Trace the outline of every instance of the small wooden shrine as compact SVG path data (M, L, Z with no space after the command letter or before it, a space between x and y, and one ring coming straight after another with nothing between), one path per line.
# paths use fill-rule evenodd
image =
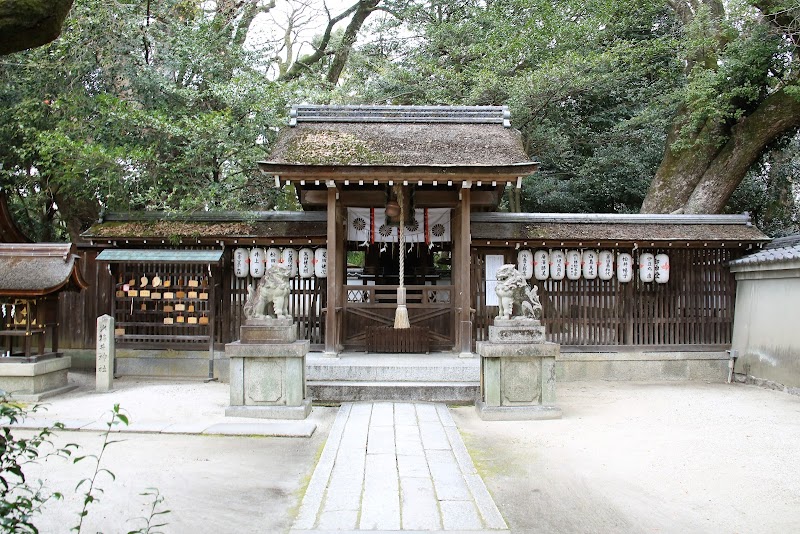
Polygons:
M294 106L289 127L281 133L269 161L258 164L265 173L275 176L276 186L295 186L303 209L327 211L328 272L325 353L335 354L346 348L366 348L369 329L393 324L397 305L397 284L402 285L408 264L409 283L405 287L410 325L427 329L431 349L472 352L472 313L469 271L470 259L470 219L473 211L495 209L507 185L520 186L522 177L534 173L539 166L525 155L519 132L510 128L510 114L506 107L384 106ZM347 255L361 251L365 258L358 280L348 282L346 270ZM437 259L449 260L449 277L441 276L436 267Z
M61 391L67 386L67 371L70 367L70 357L62 357L58 350L59 336L59 295L65 291L86 289L88 285L80 271L73 244L47 244L15 243L11 244L0 244L0 311L2 315L2 324L0 328L0 340L2 347L0 354L0 388L21 399L30 398L37 400L42 396Z

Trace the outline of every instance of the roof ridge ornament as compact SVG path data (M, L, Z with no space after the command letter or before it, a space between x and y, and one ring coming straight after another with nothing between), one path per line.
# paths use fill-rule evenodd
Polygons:
M511 127L509 106L406 106L384 105L326 105L294 104L290 110L289 117L289 126L294 127L300 122L344 122L367 123L439 123L462 124L502 124L506 129Z

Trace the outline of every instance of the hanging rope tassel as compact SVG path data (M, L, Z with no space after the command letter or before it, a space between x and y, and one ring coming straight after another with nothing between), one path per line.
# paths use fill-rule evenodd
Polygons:
M399 286L397 290L397 306L395 316L394 329L401 329L410 328L410 324L406 304L406 290L404 286L405 250L405 214L402 187L398 187L398 202L400 206L400 214L399 247L400 251L399 258Z

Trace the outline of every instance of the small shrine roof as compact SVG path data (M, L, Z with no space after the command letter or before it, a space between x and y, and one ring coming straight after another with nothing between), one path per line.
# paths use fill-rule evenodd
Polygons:
M28 297L49 295L63 289L83 289L89 286L81 275L77 262L78 256L73 253L73 244L14 243L16 244L0 244L0 296Z
M223 254L222 250L153 249L152 249L105 249L96 257L97 261L103 261L112 263L117 262L170 263L218 263L222 258Z
M567 243L582 242L588 246L591 242L652 243L698 246L707 243L760 243L768 241L768 237L750 223L749 215L662 215L640 214L536 214L514 213L472 213L471 228L473 242L486 240L499 241L563 242Z
M290 127L281 131L268 161L258 163L266 173L285 177L315 174L331 178L337 175L372 177L391 175L419 176L427 179L450 175L487 175L506 176L510 179L533 173L539 166L525 154L520 132L510 127L510 115L506 107L494 106L295 106L292 110Z
M174 245L183 240L231 239L270 236L285 238L327 238L326 212L252 211L241 212L211 212L176 214L168 214L159 212L119 213L106 214L101 221L95 224L82 234L83 238L91 240L159 239Z

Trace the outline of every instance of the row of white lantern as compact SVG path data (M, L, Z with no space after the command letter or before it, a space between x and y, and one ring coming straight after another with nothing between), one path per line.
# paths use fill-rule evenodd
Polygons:
M620 282L630 282L633 277L633 257L627 253L618 254L616 260L616 270L614 253L606 250L600 252L593 250L570 250L566 252L559 250L550 251L544 250L521 250L518 254L518 270L528 279L534 277L538 280L552 279L557 280L567 279L576 280L582 277L589 280L597 278L604 280L611 280L615 274ZM648 282L667 283L669 279L669 257L665 254L642 253L639 257L639 276L641 281Z
M234 274L240 278L250 276L256 278L263 277L267 269L277 264L282 264L290 267L290 276L294 277L298 275L302 278L310 278L314 276L321 278L327 277L327 248L321 247L316 249L304 248L297 250L290 248L281 249L273 247L267 249L256 247L249 250L244 248L238 248L233 251L233 258Z

